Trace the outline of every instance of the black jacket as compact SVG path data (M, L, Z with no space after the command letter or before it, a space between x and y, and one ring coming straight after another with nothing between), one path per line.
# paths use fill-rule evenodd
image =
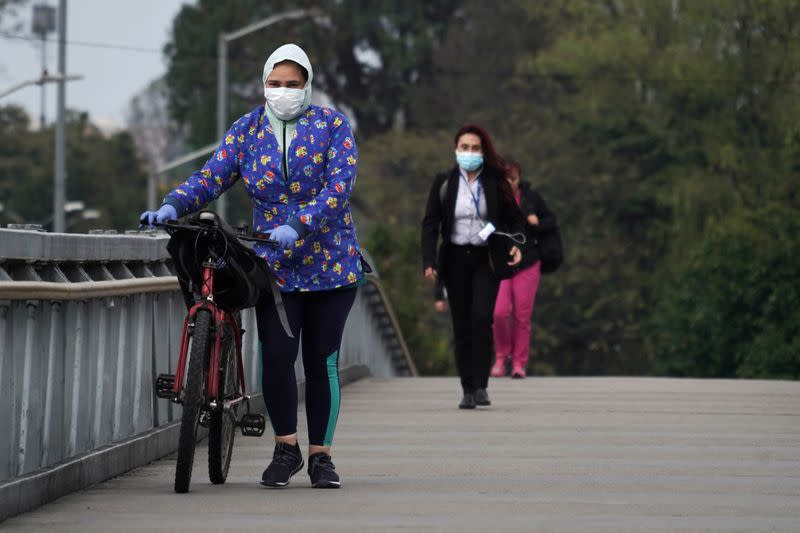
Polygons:
M555 216L549 209L541 196L526 183L521 181L519 185L521 192L521 199L519 207L522 214L525 219L526 235L528 242L523 251L523 258L518 268L524 268L533 264L539 260L539 252L537 244L538 236L540 234L557 228L557 220ZM534 213L538 219L538 225L533 225L527 224L527 217Z
M447 270L448 249L451 244L450 239L454 223L454 213L460 177L458 167L453 167L450 171L437 175L431 187L424 217L422 221L422 257L423 269L430 267L436 268L440 276L444 276ZM505 177L486 168L480 175L486 200L487 212L487 221L492 223L498 231L513 233L525 231L525 221L518 207L504 198L500 190L499 184ZM496 275L501 279L509 278L517 270L506 265L510 259L509 252L514 243L508 237L497 235L491 235L488 242L492 267ZM444 202L441 201L441 191L444 184L445 188ZM442 241L437 253L437 244L440 237Z

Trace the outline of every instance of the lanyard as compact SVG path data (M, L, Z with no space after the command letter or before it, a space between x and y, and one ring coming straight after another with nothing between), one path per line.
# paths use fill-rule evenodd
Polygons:
M479 205L482 192L482 185L479 176L478 178L477 191L477 195L473 194L472 190L467 179L462 172L460 175L464 181L475 206L475 213L479 220L483 220L480 214L480 210Z

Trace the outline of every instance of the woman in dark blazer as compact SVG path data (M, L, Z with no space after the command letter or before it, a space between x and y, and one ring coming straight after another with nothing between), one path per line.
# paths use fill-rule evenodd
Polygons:
M492 319L500 279L510 278L523 255L510 236L524 234L525 223L505 176L505 165L495 151L488 133L478 125L465 125L456 133L455 142L456 167L438 175L432 184L422 225L422 257L425 276L432 280L440 279L446 288L450 306L455 342L455 359L464 393L459 408L472 410L476 405L489 406L490 402L486 389L493 360ZM436 249L441 236L441 245Z

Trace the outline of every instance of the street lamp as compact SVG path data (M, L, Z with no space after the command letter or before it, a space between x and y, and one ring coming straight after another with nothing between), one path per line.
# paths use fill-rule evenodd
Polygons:
M38 78L24 81L9 88L0 93L0 98L4 97L30 85L43 85L47 83L78 80L84 79L82 75L49 74L45 72Z
M83 210L85 207L85 203L82 201L66 201L64 204L64 213L70 213Z
M100 218L100 210L91 208L89 209L83 209L83 207L80 211L80 218L73 219L66 224L67 228L70 228L76 224L80 222L85 221L95 220Z
M15 212L9 209L7 209L6 205L2 202L0 202L0 213L4 213L11 219L16 223L23 223L23 219Z
M68 226L66 222L68 214L69 215L80 213L83 220L91 220L99 217L99 210L92 208L87 209L84 201L76 200L78 201L64 201L62 208L63 210L62 217L65 221L65 231ZM43 220L37 225L45 227L53 223L55 218L52 213Z
M14 86L0 94L0 98L29 85L37 84L41 85L45 83L54 81L58 83L57 100L57 116L55 138L53 214L54 232L60 233L65 231L65 220L63 208L66 194L66 179L65 115L66 81L83 78L75 75L66 75L66 0L59 0L58 19L58 74L50 75L44 72L40 78L23 82Z
M47 76L46 61L46 42L47 34L53 32L56 28L55 8L45 4L38 4L33 6L33 12L32 27L33 33L39 35L41 40L42 64L42 77ZM45 107L46 103L45 94L45 86L41 83L40 88L41 107L40 126L43 130L46 122L45 115Z
M65 232L66 224L63 208L66 197L66 183L67 179L66 160L66 143L65 128L66 82L62 80L58 83L57 100L57 117L55 137L54 184L53 206L54 232ZM58 73L63 76L66 71L66 42L67 22L66 18L67 0L59 0L58 17L59 21L58 28Z
M217 115L217 138L222 139L226 133L227 123L227 111L226 106L227 102L228 80L227 51L228 43L239 38L284 20L296 19L311 16L322 16L322 11L315 9L299 9L277 14L234 31L226 33L220 33L218 39L218 82ZM226 215L227 199L223 196L219 196L218 214L224 219Z

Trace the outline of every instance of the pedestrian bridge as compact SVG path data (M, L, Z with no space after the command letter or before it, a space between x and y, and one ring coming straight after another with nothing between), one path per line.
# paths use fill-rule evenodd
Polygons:
M489 390L494 405L472 411L458 411L459 387L456 378L418 378L377 277L362 289L348 325L342 355L346 385L333 456L344 485L339 491L312 490L303 471L283 490L263 489L257 482L273 451L270 438L237 438L227 484L208 484L200 449L190 494L173 494L177 409L153 400L152 377L174 361L175 331L183 310L170 266L163 252L164 237L156 234L61 236L1 230L0 239L0 397L6 407L0 423L0 531L386 531L640 531L800 531L800 382L636 378L566 378L492 379ZM259 371L252 355L248 369L252 384ZM247 347L252 354L257 346L252 338ZM169 308L166 318L153 310Z

